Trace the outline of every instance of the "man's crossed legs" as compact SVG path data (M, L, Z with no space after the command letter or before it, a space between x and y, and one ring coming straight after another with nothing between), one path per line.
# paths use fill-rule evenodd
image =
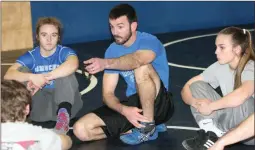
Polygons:
M131 107L136 107L143 110L143 116L147 117L150 122L139 122L145 126L142 128L134 128L133 124L130 123L126 117L113 110L106 106L103 106L84 116L77 121L74 125L74 133L80 140L85 141L100 140L109 137L116 137L120 136L120 139L125 143L134 145L145 141L152 140L156 139L159 131L166 131L166 127L162 124L170 119L173 113L174 109L170 94L168 92L161 81L158 75L155 71L152 65L144 65L134 70L137 89L137 93L128 97L126 101L121 102L123 105ZM131 130L131 133L125 133Z

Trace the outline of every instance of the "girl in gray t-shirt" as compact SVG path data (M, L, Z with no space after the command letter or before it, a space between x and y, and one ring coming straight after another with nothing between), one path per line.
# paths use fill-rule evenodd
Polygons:
M234 128L254 112L254 63L255 57L252 45L251 35L249 31L235 27L228 27L218 33L215 43L217 47L215 53L217 57L218 61L211 65L203 72L199 75L192 78L185 84L181 93L184 102L191 106L191 111L201 130L197 132L200 134L197 137L185 140L182 144L187 149L206 149L213 145L215 141L225 133L231 129ZM214 89L220 86L223 96L222 98ZM253 145L254 145L254 139L249 139L243 143ZM194 142L198 140L201 142Z

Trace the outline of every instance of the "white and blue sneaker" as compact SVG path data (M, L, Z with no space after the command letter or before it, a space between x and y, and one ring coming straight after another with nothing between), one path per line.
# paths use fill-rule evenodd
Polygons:
M151 132L150 132L146 134L141 132L141 130L137 128L133 128L135 129L132 129L132 133L130 133L120 136L120 140L124 143L131 145L136 145L144 142L153 140L157 139L158 135L158 132L155 127Z
M165 124L163 123L161 124L160 124L156 126L156 130L159 132L166 132L167 130L167 128Z

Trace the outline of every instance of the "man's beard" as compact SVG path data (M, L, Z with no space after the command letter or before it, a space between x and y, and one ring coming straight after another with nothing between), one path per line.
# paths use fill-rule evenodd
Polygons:
M128 36L124 37L124 39L123 38L118 36L114 36L115 43L119 45L123 45L124 44L131 38L132 34L131 30L129 30L129 32ZM119 41L115 38L120 38L124 40L121 41Z

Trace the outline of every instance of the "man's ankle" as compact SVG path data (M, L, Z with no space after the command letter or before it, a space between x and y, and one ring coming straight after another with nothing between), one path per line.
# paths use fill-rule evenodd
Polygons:
M153 131L154 132L156 126L154 121L152 122L141 122L139 123L143 125L146 127L140 128L140 130L141 132L146 134Z

